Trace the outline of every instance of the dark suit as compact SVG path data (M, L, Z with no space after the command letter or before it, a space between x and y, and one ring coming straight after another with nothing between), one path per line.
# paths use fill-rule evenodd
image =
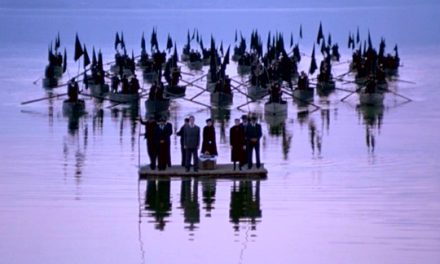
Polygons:
M253 149L255 149L256 157L256 165L258 169L260 166L260 139L262 136L262 132L261 125L256 123L255 124L249 123L246 128L245 135L245 140L247 143L247 148L246 146L247 154L247 158L248 168L252 168L253 163L252 161L252 157Z
M172 134L172 124L168 123L162 126L158 124L155 129L154 132L154 140L157 152L158 162L158 169L161 170L165 170L166 167L171 163L170 156L170 137Z
M193 156L194 164L194 170L197 171L198 169L198 161L197 150L200 144L200 129L199 127L195 125L192 127L189 125L185 127L184 132L184 144L186 151L185 157L186 159L186 170L189 170L191 163L191 156Z
M145 125L145 136L147 144L147 151L149 156L150 162L150 167L153 171L156 167L157 153L154 138L154 131L156 128L156 122L154 121L149 121L145 122L141 120L140 122L144 125Z
M184 125L183 125L177 133L177 134L180 138L181 152L181 157L182 157L181 161L181 165L184 166L185 166L186 162L186 158L185 157L186 151L184 147L184 130L186 126L189 126L186 124Z

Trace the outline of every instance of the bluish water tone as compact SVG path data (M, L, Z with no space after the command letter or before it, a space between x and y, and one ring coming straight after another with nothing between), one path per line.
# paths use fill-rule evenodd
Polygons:
M165 10L158 12L149 11L81 10L67 11L1 9L0 47L1 114L0 149L0 252L2 263L230 263L440 263L440 177L438 129L440 119L439 88L436 75L440 69L438 44L440 29L436 23L440 10L434 6L423 7L228 11ZM235 28L240 28L247 37L255 27L265 36L268 30L292 33L297 41L299 24L303 24L304 38L300 43L303 52L309 55L319 21L323 21L324 28L342 48L342 61L349 60L349 51L345 48L348 33L359 25L364 39L369 28L376 43L384 35L389 49L398 42L403 64L398 78L417 83L393 82L390 87L414 100L404 104L402 99L387 93L384 108L368 109L360 108L355 94L344 103L339 100L348 93L339 90L325 98L315 97L314 102L323 108L307 115L290 98L288 117L281 125L263 115L263 104L252 104L240 111L235 108L247 99L239 94L234 97L234 107L225 113L212 112L180 99L174 102L169 117L176 130L182 125L184 116L194 114L199 125L211 115L215 118L220 162L229 162L228 132L234 118L248 111L257 112L263 125L262 159L270 172L266 181L182 180L151 182L137 180L138 148L142 164L147 162L145 142L139 140L140 126L132 118L146 114L142 104L139 110L121 107L110 109L107 102L99 103L87 98L87 115L77 120L64 117L61 110L62 98L21 106L19 102L45 96L45 91L33 82L43 74L48 42L60 32L63 46L67 47L69 54L69 76L79 71L72 60L74 35L77 31L82 41L102 49L107 62L113 57L113 38L116 30L124 30L127 43L137 54L143 30L147 35L155 25L164 44L168 31L181 44L185 41L187 29L197 27L207 41L211 33L219 40L232 44ZM180 153L179 138L172 136L172 152ZM335 66L335 75L346 72L348 64ZM228 67L230 76L237 76L235 63ZM299 67L308 70L309 60L305 56ZM198 88L188 88L189 97L199 92ZM351 84L338 84L340 88L355 89ZM210 95L204 94L198 100L207 102ZM413 23L406 25L401 21L410 19L414 15ZM181 162L178 154L172 157L175 164Z

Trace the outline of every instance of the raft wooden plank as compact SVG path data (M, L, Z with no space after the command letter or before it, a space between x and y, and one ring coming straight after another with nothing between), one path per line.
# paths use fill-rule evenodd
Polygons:
M266 179L268 171L265 169L263 163L258 170L254 164L253 169L248 169L247 166L244 166L241 171L237 168L234 172L232 164L217 164L215 170L201 170L200 168L198 172L194 172L192 168L189 172L186 172L185 168L179 165L175 165L163 171L155 170L151 170L148 165L141 166L139 169L139 179L162 179L178 177L192 177L205 178L228 179Z

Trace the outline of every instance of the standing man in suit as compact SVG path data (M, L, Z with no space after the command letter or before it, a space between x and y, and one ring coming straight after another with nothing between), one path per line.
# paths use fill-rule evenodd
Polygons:
M189 172L191 163L191 157L193 157L193 161L194 171L197 172L198 170L198 158L197 154L200 143L200 128L196 125L194 124L195 120L194 116L190 116L189 119L189 124L184 129L184 147L186 151L185 157L186 159L186 172Z
M156 128L157 125L154 116L150 115L148 120L143 122L142 118L139 118L141 124L145 126L145 137L147 144L147 151L149 156L150 162L150 169L154 171L156 167L157 153L156 147L154 139L154 132Z
M261 125L257 123L257 117L253 116L251 119L251 121L247 126L245 133L245 140L247 143L247 154L248 160L247 158L248 169L251 169L253 164L252 159L253 149L255 149L256 159L256 165L257 169L260 168L261 163L260 162L260 139L262 136L262 132Z
M185 159L186 151L184 145L184 132L185 128L189 125L189 118L185 118L184 120L184 124L177 133L177 137L178 135L180 137L181 151L181 157L182 157L181 161L181 165L182 167L186 167L186 157Z
M166 118L161 116L154 132L155 142L157 152L158 162L158 170L165 170L168 165L169 167L170 163L170 137L172 134L172 126L170 123L166 123Z

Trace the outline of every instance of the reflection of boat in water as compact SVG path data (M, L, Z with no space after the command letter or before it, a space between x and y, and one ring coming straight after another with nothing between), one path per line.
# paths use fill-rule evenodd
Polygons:
M380 92L376 92L368 93L364 91L359 92L359 96L360 104L365 105L383 105L384 97L384 93Z
M253 85L249 86L248 87L248 96L253 99L256 100L262 99L262 98L268 94L268 89L265 87L258 85L255 86Z
M288 107L287 102L283 101L279 102L266 102L264 106L264 111L265 115L276 116L283 116L283 115L287 116L287 109Z
M177 98L184 97L185 95L186 90L186 86L178 86L180 85L174 86L166 85L165 88L165 92L169 97L173 98Z
M314 90L310 88L306 88L308 89L295 89L293 92L294 99L296 99L300 101L305 101L312 100L314 95Z
M210 97L211 101L212 104L220 106L224 106L232 104L233 100L233 96L232 93L216 92L212 92Z
M138 103L138 102L140 98L139 94L120 93L116 93L112 92L110 93L109 94L109 100L113 102L120 103L132 104L133 103Z
M107 84L89 84L89 88L91 93L91 95L96 96L100 96L104 95L109 92L109 85Z
M365 124L371 126L378 125L379 128L382 122L384 110L384 106L382 105L372 106L374 105L358 105L356 109L361 114Z
M318 95L320 95L321 96L330 94L331 92L335 90L335 81L333 80L328 81L318 82L316 86L317 91Z
M284 125L288 115L287 116L287 112L283 113L281 113L274 115L266 113L265 112L264 119L267 124L268 124L269 128L268 127L269 134L274 135L280 135L282 131Z
M215 120L229 120L231 115L231 110L228 108L222 108L212 107L211 110L211 117Z
M63 101L63 115L68 116L80 116L85 113L85 101L81 99L79 99L75 101L71 101L67 99Z
M170 99L154 100L147 99L145 102L145 107L148 113L155 113L168 111L168 110L170 106Z

